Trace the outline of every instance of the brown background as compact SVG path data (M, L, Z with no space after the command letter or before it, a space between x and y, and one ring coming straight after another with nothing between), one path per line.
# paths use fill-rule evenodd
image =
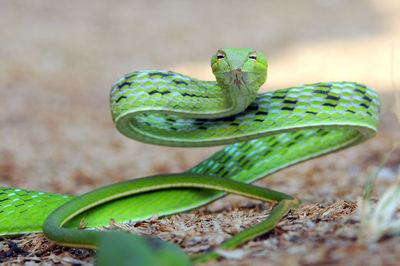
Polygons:
M338 80L358 81L376 88L382 99L380 130L376 138L358 147L296 166L278 173L259 183L296 195L303 203L332 202L345 199L353 202L361 194L368 168L377 166L383 155L393 147L400 134L393 110L395 83L400 84L400 3L396 0L312 0L231 1L64 1L0 1L0 185L55 192L79 194L99 186L126 179L161 173L184 171L208 156L219 148L191 149L159 147L132 141L119 134L113 126L110 116L108 95L112 83L123 74L140 69L168 69L203 79L213 79L208 62L210 57L219 47L250 47L263 51L269 60L269 77L262 90L272 90L305 83ZM395 151L380 176L378 194L395 178L400 161L400 152ZM242 198L231 197L210 207L217 211L232 204L247 205ZM286 256L284 251L274 257L277 262L283 262ZM304 254L300 253L293 262L304 264ZM365 254L353 259L355 264L365 261ZM348 258L332 262L347 262ZM380 254L382 261L385 254Z

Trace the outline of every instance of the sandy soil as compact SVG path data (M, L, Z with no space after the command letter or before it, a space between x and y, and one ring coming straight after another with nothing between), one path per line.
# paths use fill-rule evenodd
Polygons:
M372 247L356 240L360 223L354 214L356 198L362 194L367 172L378 165L383 155L392 149L400 134L394 111L395 84L400 85L400 5L397 0L379 0L247 1L72 1L62 4L47 0L38 2L0 0L0 133L0 185L71 194L80 194L97 187L122 180L155 174L184 171L208 156L219 148L185 149L152 146L127 139L115 130L110 118L108 95L111 84L123 74L138 69L169 69L203 79L212 79L209 63L210 57L218 47L252 47L264 52L269 59L269 77L263 91L319 81L338 80L358 81L376 88L382 99L382 110L378 136L357 147L295 166L275 174L259 183L294 195L302 200L302 209L287 219L273 233L242 246L239 256L209 264L244 265L279 264L311 264L394 265L400 258L400 238L396 237L383 240ZM234 232L231 227L243 228L254 223L269 207L236 197L230 196L199 211L166 219L161 226L157 220L144 224L145 230L167 225L171 233L160 237L172 239L191 253L198 247L190 246L186 240L191 237L197 237L202 248L217 244ZM57 247L48 243L39 235L19 239L19 244L35 254L9 258L7 263L92 263L91 252ZM397 175L400 163L400 150L395 150L380 175L374 196L378 197ZM182 229L188 223L201 223L201 218L215 222L209 229L199 228L191 232ZM218 223L223 232L211 229ZM4 241L0 248L8 250ZM212 239L206 243L203 238Z

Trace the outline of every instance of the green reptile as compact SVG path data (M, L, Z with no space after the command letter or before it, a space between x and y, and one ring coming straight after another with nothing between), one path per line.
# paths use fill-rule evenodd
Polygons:
M47 238L62 245L89 248L96 248L103 245L97 263L115 262L106 251L113 249L112 244L131 242L137 258L149 253L149 258L142 259L144 264L157 264L153 259L151 248L157 241L160 252L163 265L189 263L188 257L172 244L119 233L103 232L92 230L76 230L83 219L89 228L109 224L110 219L120 222L144 220L155 214L162 216L174 214L203 206L229 193L277 203L276 207L265 221L240 233L224 242L219 248L234 248L247 240L271 230L289 210L298 207L298 200L286 194L248 184L265 176L296 163L358 144L376 135L380 105L376 92L371 87L351 82L328 82L305 85L258 94L258 89L266 81L267 61L263 54L252 49L221 48L212 56L211 65L217 81L203 81L173 72L161 70L138 71L124 75L112 87L110 97L112 119L120 132L130 138L153 144L181 147L201 147L215 145L229 144L224 148L184 173L172 174L136 179L103 187L79 196L56 194L4 187L0 189L0 235L11 235L44 231ZM218 248L191 260L195 262L218 256Z

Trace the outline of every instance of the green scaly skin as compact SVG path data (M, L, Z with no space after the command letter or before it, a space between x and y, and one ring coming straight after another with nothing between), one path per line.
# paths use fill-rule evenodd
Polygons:
M130 186L116 184L94 191L83 197L79 197L0 187L0 234L6 235L41 231L46 216L45 234L51 239L67 245L86 247L98 246L100 235L93 231L84 230L64 231L59 229L60 224L65 228L77 228L82 218L91 227L107 225L111 218L118 222L144 220L156 213L162 216L185 211L205 205L225 195L225 192L250 195L259 188L249 185L245 185L281 169L299 162L361 143L376 134L380 104L376 93L371 87L351 82L328 82L305 85L260 94L256 92L266 79L267 61L261 53L250 49L223 48L212 57L211 65L218 82L202 81L176 73L162 70L132 72L124 76L115 83L111 91L111 114L117 129L127 137L153 144L186 147L193 147L230 144L185 173L145 178L149 181L129 181ZM232 248L252 237L269 230L292 208L297 207L297 201L288 195L265 189L263 196L258 199L280 202L269 218L262 224L242 233L221 245L222 248ZM135 197L124 197L119 200L99 205L104 199L117 197L133 193ZM170 188L149 193L136 194L143 189L155 189ZM214 250L204 257L216 257ZM234 180L240 183L231 183L225 180ZM198 187L207 189L194 189L189 187ZM87 209L88 204L94 207ZM75 203L62 205L67 202Z

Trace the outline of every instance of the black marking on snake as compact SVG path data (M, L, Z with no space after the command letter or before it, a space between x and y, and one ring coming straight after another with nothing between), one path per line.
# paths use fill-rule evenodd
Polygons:
M285 95L282 96L278 95L274 95L270 98L275 99L285 99Z
M359 105L368 109L368 106L364 103L362 103Z
M316 115L317 113L318 112L307 111L305 112L311 114Z
M326 106L335 107L338 105L336 104L334 104L326 102L322 104L324 105L322 106Z
M270 147L274 147L280 143L279 141L275 141L271 146L270 144Z
M183 96L187 96L194 97L197 95L195 94L190 94L185 92L185 93L180 94Z
M371 102L373 100L366 95L364 95L363 99L369 101L367 102Z
M180 94L183 96L197 97L200 98L209 98L209 96L204 95L200 95L192 94L184 92L185 93Z
M369 116L373 116L372 115L368 110L367 113Z
M220 168L219 169L216 173L218 175L221 171L225 169L225 167L223 166Z
M15 207L19 207L24 205L24 203L17 205L15 205Z
M130 85L133 83L129 82L126 81L122 83L117 85L117 86L119 90L126 85L130 86Z
M245 112L250 111L257 111L259 108L259 106L254 104L249 105L246 109Z
M241 165L244 167L250 162L248 158L246 158L242 163Z
M268 154L272 151L268 149L269 150L266 150L263 154L263 156L269 155Z
M222 175L219 176L223 177L226 177L229 173L229 171L225 171Z
M317 90L316 90L312 92L315 94L316 93L327 95L329 91Z
M223 165L224 164L230 159L231 159L231 156L226 156L226 158L224 160L220 161Z
M202 118L197 118L196 120L199 121L206 122L210 119Z
M164 73L166 72L151 72L153 73L148 73L150 79L151 78L154 76L169 77L174 75L174 74L170 72Z
M280 109L283 110L293 111L295 107L291 107L285 106Z
M125 78L128 79L135 77L138 75L138 72L135 72L125 75Z
M304 134L299 134L293 138L296 140L302 137L303 135Z
M358 92L364 95L365 95L366 92L363 90L357 88L356 90L355 88L355 92Z
M328 95L325 99L337 101L341 100L340 99L340 97L337 97L332 95Z
M157 93L161 93L159 94L163 95L167 94L171 93L171 92L167 90L168 91L163 91L163 92L156 90L152 91L147 93L150 95Z
M260 111L258 111L257 110L256 115L268 115L268 112Z
M206 130L207 128L208 127L202 126L200 126L199 129Z
M243 150L244 153L245 151L245 153L249 151L252 147L253 146L249 145ZM243 148L243 147L242 146L242 148Z
M121 99L125 99L128 97L124 96L120 96L116 101L117 104Z
M317 86L320 87L331 88L332 85L330 84L324 84L318 83Z
M175 131L179 130L178 129L174 127L171 127L169 128Z
M292 141L293 142L290 142L285 146L290 147L296 143Z
M227 117L223 117L217 120L224 122L233 122L237 119L236 118L235 116L231 116Z
M198 118L199 119L194 119L196 120L192 123L195 125L203 125L204 123L208 121L208 119L204 119Z
M187 85L189 84L184 81L182 81L174 80L174 81L176 84L177 85L182 84Z
M245 159L246 155L242 155L237 162L239 163L243 160Z
M176 120L169 118L167 118L166 121L173 122L177 121Z
M263 122L265 120L263 119L256 119L253 121Z
M11 200L8 198L4 198L6 199L1 199L0 202L3 202L7 200Z
M292 100L288 99L285 99L283 102L283 104L296 104L297 103L297 99Z

